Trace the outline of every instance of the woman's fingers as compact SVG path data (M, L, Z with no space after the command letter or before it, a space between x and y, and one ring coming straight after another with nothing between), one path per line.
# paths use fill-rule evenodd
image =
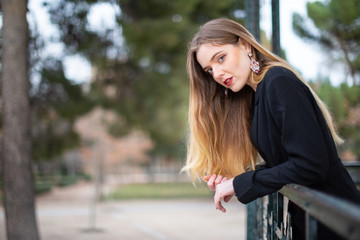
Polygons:
M218 175L215 180L215 185L216 185L222 182L223 177L220 175Z
M213 174L211 175L207 175L203 177L203 180L207 182L207 186L208 186L210 190L215 191L214 199L215 207L216 209L221 211L225 213L226 211L221 202L224 198L224 202L228 202L234 195L234 192L232 184L233 179L229 179L232 181L228 181L227 177L224 177L220 175ZM216 187L219 186L219 188Z
M216 193L214 197L215 208L218 210L219 210L225 213L226 211L226 210L223 206L221 202L221 198L222 200L221 195L220 197L218 193Z
M216 183L219 183L227 180L227 178L225 177L220 176L222 175L211 174L213 175L207 175L203 177L203 179L206 183L207 182L211 179L211 177L215 176L216 177L215 180Z
M225 176L221 181L221 183L228 180Z
M211 176L207 182L207 186L208 186L210 190L215 191L216 188L215 179L218 177L214 174L212 175Z
M212 175L207 175L203 177L203 180L206 182L208 182Z
M216 191L214 197L215 208L225 213L226 211L221 202L222 199L224 199L224 202L228 202L235 194L233 186L233 179L229 179L231 180L226 180L221 183L218 185L216 185Z

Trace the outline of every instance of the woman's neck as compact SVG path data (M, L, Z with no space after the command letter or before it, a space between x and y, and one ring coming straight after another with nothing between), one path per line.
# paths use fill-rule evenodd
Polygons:
M248 80L246 84L251 87L254 91L255 92L256 92L257 86L259 84L255 83L254 83L249 80Z

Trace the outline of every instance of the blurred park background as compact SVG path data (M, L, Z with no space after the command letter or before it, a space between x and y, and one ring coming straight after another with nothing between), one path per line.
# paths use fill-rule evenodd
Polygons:
M245 25L245 0L108 0L29 0L26 17L29 29L28 40L28 81L30 85L28 95L31 112L31 135L27 141L32 142L32 153L30 157L35 181L22 183L35 186L35 197L44 203L66 204L66 198L77 194L83 196L77 203L83 207L84 202L89 204L90 228L95 229L97 203L121 201L130 205L132 199L172 200L175 207L189 199L196 199L199 205L189 205L191 210L203 206L215 211L211 204L211 194L201 182L195 190L186 174L178 174L184 163L186 149L188 93L189 88L185 66L187 43L202 24L211 19L221 17L229 17ZM360 0L325 0L320 1L294 1L291 5L299 5L305 12L291 12L291 19L280 19L281 44L289 46L280 53L284 59L299 47L288 37L289 31L282 31L282 25L291 25L291 30L303 44L307 44L314 52L294 60L288 59L311 84L320 97L330 108L341 136L346 140L338 149L343 161L360 161ZM259 40L271 50L271 36L266 28L272 20L262 18L262 13L271 15L270 0L260 0L261 33ZM152 234L149 238L144 235L142 239L194 239L189 232L183 238ZM321 60L318 67L319 71L310 78L305 67L314 68L312 59L320 56ZM243 219L244 208L234 206L238 214L230 215L234 220L232 224ZM0 230L5 230L5 215L0 211ZM47 234L45 227L56 228L40 220L40 229ZM3 198L3 186L5 181L0 179L0 202ZM58 237L49 239L67 239L65 229ZM18 175L13 175L13 182L20 181L21 171ZM280 7L289 5L289 1L280 0ZM1 172L7 163L2 159ZM1 126L1 139L6 137ZM225 232L229 222L222 224ZM242 228L238 222L233 229ZM4 232L0 233L0 239L6 236ZM1 29L6 27L1 19ZM226 220L220 218L214 224ZM196 224L188 219L190 225Z

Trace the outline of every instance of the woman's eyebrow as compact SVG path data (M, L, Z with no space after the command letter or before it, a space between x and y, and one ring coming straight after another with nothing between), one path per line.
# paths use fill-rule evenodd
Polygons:
M220 53L224 51L222 50L221 50L217 52L211 57L210 62L212 62L215 57ZM209 66L207 66L203 68L203 69L205 72L208 67Z

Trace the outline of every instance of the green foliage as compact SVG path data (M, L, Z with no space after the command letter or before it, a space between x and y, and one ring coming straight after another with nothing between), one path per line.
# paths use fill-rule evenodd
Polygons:
M293 14L293 27L296 33L301 37L318 44L323 47L327 55L346 66L353 79L353 83L350 87L346 82L337 87L332 86L328 79L320 79L317 83L317 92L319 96L328 106L333 115L337 126L341 136L345 138L347 142L340 148L343 150L349 150L360 157L360 134L359 136L360 126L356 124L360 121L355 113L359 109L360 95L360 27L359 23L360 5L360 0L329 0L327 1L317 1L307 3L307 14L310 20L309 22L302 16L298 14Z
M137 0L120 2L122 13L117 20L122 26L126 44L129 48L129 62L137 66L137 76L124 76L130 81L134 81L134 95L132 108L126 116L133 115L136 119L130 116L131 122L135 122L151 134L151 136L156 142L155 154L162 154L180 157L184 155L184 143L188 97L188 83L185 68L187 43L199 26L210 19L223 16L230 17L235 9L235 1L228 0L224 1L172 1L166 2L154 0L145 2Z
M346 65L353 79L354 84L360 85L360 27L359 23L360 5L360 0L330 0L328 1L317 1L307 3L307 13L312 22L313 26L300 15L295 13L293 16L293 27L296 33L301 37L317 43L324 48L329 56L337 56L336 59ZM316 31L312 31L313 27L314 25L316 27Z
M351 107L355 107L360 101L360 87L359 87L355 85L349 86L348 84L344 83L343 82L340 86L340 89L346 99L347 104Z
M41 66L41 78L39 83L32 86L31 95L31 101L33 124L33 152L35 161L45 160L49 160L62 154L66 149L70 149L79 145L79 136L73 131L72 124L76 117L87 112L91 108L92 104L86 99L82 92L80 85L72 82L65 77L62 62L48 57Z
M44 63L41 70L41 80L39 84L33 87L34 95L32 99L33 104L39 106L51 107L59 116L70 120L74 120L76 116L86 113L91 107L91 103L85 98L80 85L73 82L65 77L64 70L62 62L56 59L48 58L44 60Z
M325 103L328 107L333 116L335 122L341 136L346 140L344 145L341 146L341 150L348 150L357 156L360 156L360 137L359 133L360 131L360 127L358 124L360 120L358 115L350 114L351 112L358 111L360 104L360 88L354 85L350 86L344 82L339 86L332 86L329 79L323 79L321 78L316 81L316 84L312 83L315 90L318 95Z
M185 0L173 1L151 0L146 1L136 0L111 1L112 5L122 10L116 17L118 25L115 29L105 29L101 31L94 31L88 28L87 15L91 7L101 1L71 0L48 4L51 20L60 29L60 37L68 49L69 53L79 53L87 57L96 71L89 95L91 101L96 102L106 108L115 110L126 119L125 123L118 126L111 126L112 132L120 135L125 133L132 128L139 128L150 134L151 138L155 143L153 154L157 154L180 158L184 155L185 147L183 143L185 138L188 95L188 84L185 66L186 62L186 51L187 43L200 25L212 18L225 17L234 18L234 11L243 7L243 1L227 0L222 1L212 0L207 1L197 0ZM110 50L118 52L118 56L111 58L108 54ZM125 44L121 46L116 42L123 38ZM108 94L108 89L114 89L113 94ZM121 36L115 34L122 32Z
M35 193L38 194L46 192L48 192L52 189L53 185L54 184L50 181L36 181L35 184Z
M75 176L68 176L62 175L59 182L57 182L57 185L61 187L63 187L71 185L76 183L77 181L77 177Z
M89 176L85 175L74 176L66 175L61 175L58 177L60 178L55 180L53 177L49 176L37 176L35 182L35 193L38 194L49 192L54 186L65 187L74 184L80 179L89 180Z
M328 79L324 79L318 80L319 86L319 87L317 91L318 96L325 102L331 112L332 112L334 119L338 126L343 126L347 116L346 107L345 101L346 103L346 101L344 93L341 88L332 86L332 85L329 79L327 78Z

